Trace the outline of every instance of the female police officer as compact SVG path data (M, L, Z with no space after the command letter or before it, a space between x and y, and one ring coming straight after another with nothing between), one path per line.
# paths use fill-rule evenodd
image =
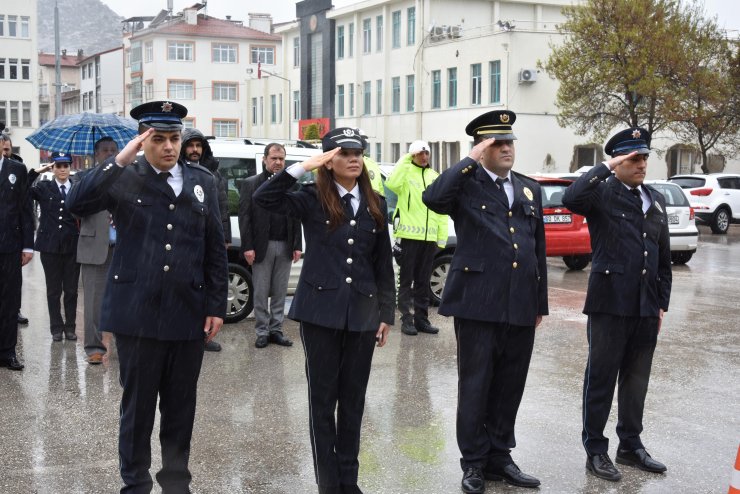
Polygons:
M255 203L264 208L301 219L306 241L306 251L302 272L289 314L289 318L299 321L306 362L310 414L309 421L316 479L320 493L361 493L357 485L360 429L374 345L384 346L394 318L395 287L385 201L373 191L362 160L363 138L351 128L339 128L328 133L323 139L322 146L325 153L293 166L262 185L253 196ZM316 169L316 183L290 193L291 188L302 174Z

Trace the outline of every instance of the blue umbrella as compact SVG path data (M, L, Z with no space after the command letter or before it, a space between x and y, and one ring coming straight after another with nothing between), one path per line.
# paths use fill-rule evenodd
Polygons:
M138 123L134 119L121 117L115 114L89 113L85 112L80 114L64 115L48 122L26 138L32 144L38 149L56 152L63 152L73 155L94 155L94 143L102 137L111 137L121 149L138 134Z

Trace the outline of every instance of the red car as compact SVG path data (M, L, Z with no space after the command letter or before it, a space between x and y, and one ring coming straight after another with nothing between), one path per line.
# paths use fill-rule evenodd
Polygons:
M591 250L590 237L585 217L573 213L564 206L562 200L565 190L573 181L567 179L532 176L541 185L543 211L545 227L546 251L548 257L562 257L567 267L574 270L582 270L588 265L591 259Z

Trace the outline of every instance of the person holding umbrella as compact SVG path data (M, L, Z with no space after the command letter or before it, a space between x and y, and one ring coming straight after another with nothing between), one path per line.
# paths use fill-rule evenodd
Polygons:
M68 154L55 152L52 156L52 162L28 173L29 183L39 175L49 169L53 169L54 179L39 181L29 189L30 196L38 202L41 213L34 249L40 252L46 281L47 303L48 307L52 340L56 342L62 341L63 337L71 341L76 340L76 314L78 294L79 266L76 260L76 254L79 229L77 221L68 211L65 205L67 195L72 185L69 178L72 159ZM62 317L60 297L64 299L64 318Z

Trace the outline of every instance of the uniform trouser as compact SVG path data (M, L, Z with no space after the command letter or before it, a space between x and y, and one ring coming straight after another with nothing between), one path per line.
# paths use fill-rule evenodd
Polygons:
M21 251L10 253L0 253L0 358L8 358L16 356L16 350L18 323L18 312L20 308L21 296Z
M309 400L309 424L316 481L319 487L326 490L341 484L352 485L357 483L359 465L358 461L361 425L364 408L365 396L375 344L375 331L357 332L333 329L301 322L301 335L306 361L305 369L308 383Z
M618 381L618 413L617 434L620 440L619 448L632 450L644 447L639 437L643 429L642 422L645 398L647 392L654 350L657 342L658 317L625 317L606 314L590 314L588 318L587 336L590 347L583 388L583 422L582 441L588 455L608 453L608 440L603 434L610 412L615 386Z
M455 317L455 323L458 351L457 355L459 379L457 420L457 441L462 455L461 464L463 470L467 468L502 467L512 462L510 451L516 444L514 431L517 412L522 398L534 342L535 328L531 327L469 320Z
M428 323L429 291L429 283L432 271L434 256L437 249L436 242L406 239L401 239L402 252L399 275L398 308L404 322ZM412 302L414 310L413 315L411 312Z
M119 450L120 473L124 483L121 493L150 493L153 484L149 469L151 465L151 436L154 424L157 400L159 395L160 425L159 437L161 446L162 468L155 476L164 494L188 493L191 476L188 467L191 439L195 415L197 384L204 352L204 340L174 341L163 341L116 334L116 344L120 365L120 381L123 388L120 411Z
M91 264L81 264L80 270L83 287L84 301L84 325L85 329L84 342L85 351L88 356L98 353L106 353L107 349L103 343L100 325L100 321L102 301L107 279L107 275L114 249L109 247L105 262L99 265Z
M254 293L255 328L257 336L266 335L273 333L282 333L282 325L284 317L284 308L292 260L289 243L285 241L277 241L269 240L264 258L259 262L254 262L252 266L252 278ZM268 298L270 299L268 312Z
M59 334L63 332L75 332L76 326L76 314L78 293L79 271L80 267L76 260L76 253L62 254L40 252L40 258L44 271L46 283L47 302L50 321L51 334ZM61 308L61 302L62 294L65 315L62 319Z

